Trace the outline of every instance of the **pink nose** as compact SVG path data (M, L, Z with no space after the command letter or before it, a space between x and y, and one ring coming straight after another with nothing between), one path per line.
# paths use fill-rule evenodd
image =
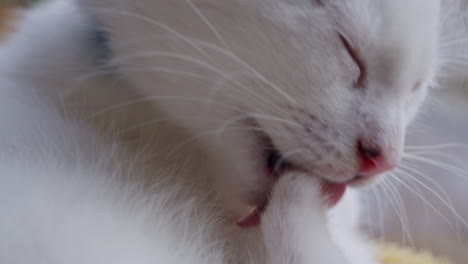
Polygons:
M366 148L361 146L359 150L360 150L360 154L362 162L361 167L358 173L360 177L372 177L383 173L392 170L396 166L396 162L391 162L385 158L381 149L377 148Z

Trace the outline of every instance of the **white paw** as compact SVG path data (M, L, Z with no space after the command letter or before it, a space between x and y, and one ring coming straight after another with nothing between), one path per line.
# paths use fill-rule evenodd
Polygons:
M275 211L285 216L290 215L294 215L303 213L306 214L312 210L318 213L324 214L325 212L321 207L320 188L319 181L307 175L296 173L290 173L281 177L275 185L272 193L267 211Z
M266 263L277 264L282 263L307 264L313 263L336 264L348 264L343 255L336 245L332 241L331 236L328 231L328 227L324 209L321 205L320 190L320 186L317 180L309 176L300 174L287 174L282 177L275 186L273 190L270 202L262 218L261 233L265 248Z

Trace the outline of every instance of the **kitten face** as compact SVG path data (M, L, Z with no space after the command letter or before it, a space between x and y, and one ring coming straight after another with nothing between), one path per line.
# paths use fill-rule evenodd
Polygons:
M433 77L437 60L439 9L439 0L321 0L176 0L140 1L120 0L89 0L87 5L103 24L109 28L115 64L124 76L150 96L160 96L154 102L183 126L189 129L206 143L225 169L223 175L218 175L217 183L229 194L254 203L258 202L273 180L271 170L275 168L300 170L334 182L350 182L362 171L366 161L362 148L377 150L389 168L397 163L402 152L406 127L415 115Z

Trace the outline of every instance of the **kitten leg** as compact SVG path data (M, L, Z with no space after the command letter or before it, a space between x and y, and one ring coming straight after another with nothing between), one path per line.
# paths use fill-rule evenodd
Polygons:
M344 256L332 239L328 227L325 212L321 205L320 190L319 184L315 179L305 176L297 174L290 174L282 177L274 188L270 202L262 218L262 223L258 234L261 247L257 255L257 259L252 259L253 263L283 264L286 263L299 264L303 263L312 264L346 264L350 263Z
M327 213L329 229L335 242L352 264L376 264L375 255L370 240L359 231L360 214L361 215L360 211L359 194L357 190L349 189L340 203Z

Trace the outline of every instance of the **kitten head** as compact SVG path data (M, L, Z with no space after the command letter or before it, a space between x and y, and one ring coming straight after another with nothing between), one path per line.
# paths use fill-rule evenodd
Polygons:
M362 183L395 166L401 157L406 127L415 115L433 77L438 57L439 0L162 0L81 0L109 32L113 57L111 61L128 80L154 99L155 104L181 125L189 129L207 145L224 169L217 179L221 188L231 195L240 195L244 199L256 200L268 187L276 170L292 169L304 171L327 180L342 183Z

